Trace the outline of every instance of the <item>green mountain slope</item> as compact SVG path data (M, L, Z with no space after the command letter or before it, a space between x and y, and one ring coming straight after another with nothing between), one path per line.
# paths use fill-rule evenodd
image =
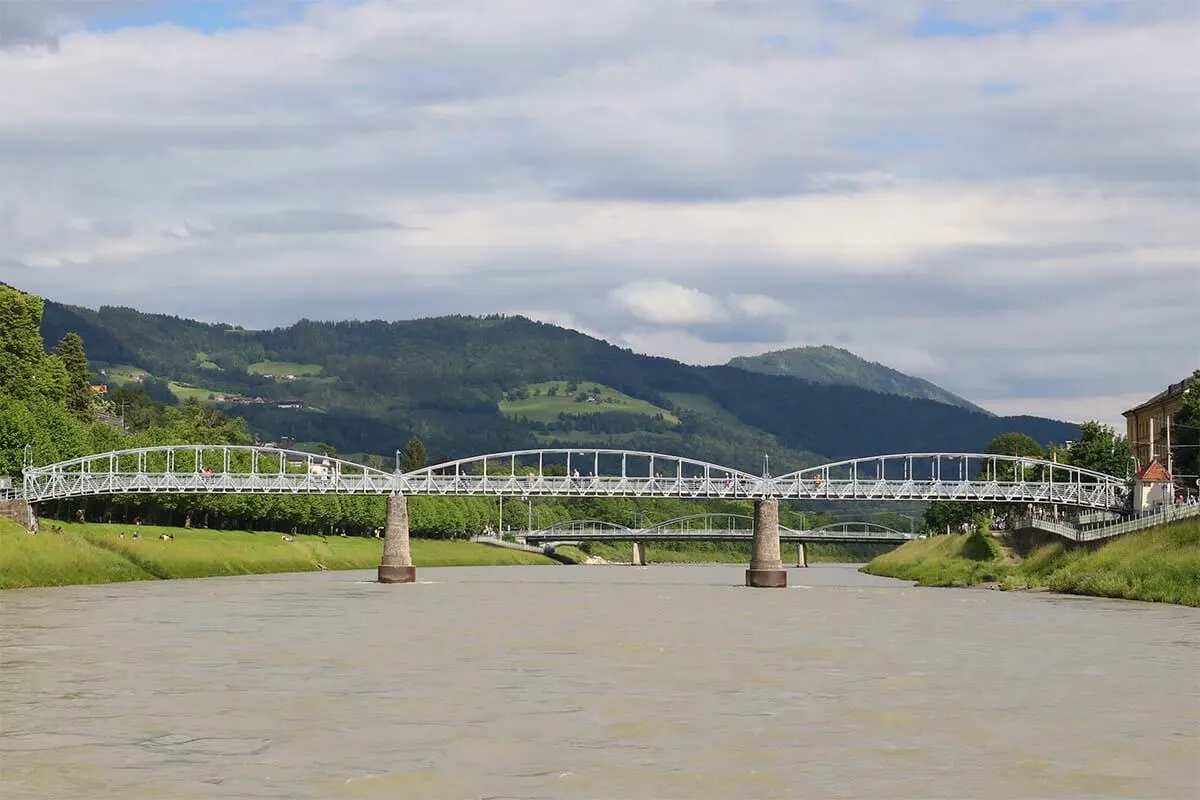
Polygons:
M414 433L423 438L433 459L540 446L611 446L688 455L758 472L767 453L775 473L830 459L909 451L979 451L998 433L1019 430L1041 441L1063 441L1077 436L1077 426L1037 418L999 418L934 401L878 393L855 387L816 384L724 366L700 367L634 353L576 332L518 317L447 317L395 322L301 322L273 330L255 331L109 307L92 310L48 302L42 326L47 339L55 342L64 330L80 331L94 366L115 365L144 371L142 386L166 398L188 388L192 397L219 404L230 414L243 417L264 440L289 435L302 442L325 442L345 453L393 454ZM570 382L585 399L546 398L552 385L566 391Z
M868 361L846 350L830 346L808 346L769 352L756 356L736 357L728 362L729 366L763 374L787 376L819 384L852 386L880 393L929 400L960 407L986 414L990 412L924 379L908 375L878 363Z

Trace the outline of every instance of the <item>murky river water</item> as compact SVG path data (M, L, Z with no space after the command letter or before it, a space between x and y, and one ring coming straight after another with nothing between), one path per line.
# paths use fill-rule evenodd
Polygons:
M740 567L422 569L418 586L375 586L367 573L334 573L142 583L0 593L0 798L72 798L723 798L1200 798L1200 611L1170 606L980 591L916 589L836 565L792 571L789 591L744 589Z

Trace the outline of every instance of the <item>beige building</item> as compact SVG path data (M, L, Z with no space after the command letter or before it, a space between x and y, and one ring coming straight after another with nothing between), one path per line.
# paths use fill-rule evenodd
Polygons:
M1137 462L1137 471L1141 472L1157 459L1165 464L1169 461L1168 446L1168 421L1181 407L1184 391L1189 378L1174 384L1145 402L1123 413L1127 423L1127 438Z

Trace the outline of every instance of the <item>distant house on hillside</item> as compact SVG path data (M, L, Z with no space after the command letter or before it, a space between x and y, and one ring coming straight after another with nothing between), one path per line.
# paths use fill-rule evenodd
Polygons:
M1157 458L1168 459L1168 423L1181 406L1188 378L1168 387L1145 402L1123 413L1127 423L1126 435L1137 463L1136 469L1140 472L1148 468Z

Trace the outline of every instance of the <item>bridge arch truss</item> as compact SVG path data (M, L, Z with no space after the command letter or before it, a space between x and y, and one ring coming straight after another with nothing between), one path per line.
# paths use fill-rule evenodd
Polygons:
M846 460L800 470L773 478L771 487L779 498L805 500L883 500L964 501L1023 504L1058 504L1104 509L1121 508L1129 491L1124 479L1079 467L1033 458L1003 455L962 453L913 453L886 455Z
M287 449L231 445L175 445L128 449L81 457L24 471L23 495L32 502L105 494L358 494L383 495L391 492L396 476L383 471L340 459Z
M476 494L519 495L523 497L544 496L645 497L753 499L764 494L764 479L741 471L690 458L643 451L576 448L523 450L477 456L434 465L401 475L401 490L407 494L471 495Z
M226 445L173 445L113 451L25 469L22 495L33 502L103 494L204 494L241 493L260 494L461 495L619 497L752 500L770 497L792 500L956 500L998 503L1060 504L1105 510L1122 509L1127 495L1125 480L1080 468L1036 459L997 455L953 453L896 454L841 461L773 477L758 476L705 461L645 451L582 448L518 450L453 460L405 473L386 471L336 458L278 448Z

